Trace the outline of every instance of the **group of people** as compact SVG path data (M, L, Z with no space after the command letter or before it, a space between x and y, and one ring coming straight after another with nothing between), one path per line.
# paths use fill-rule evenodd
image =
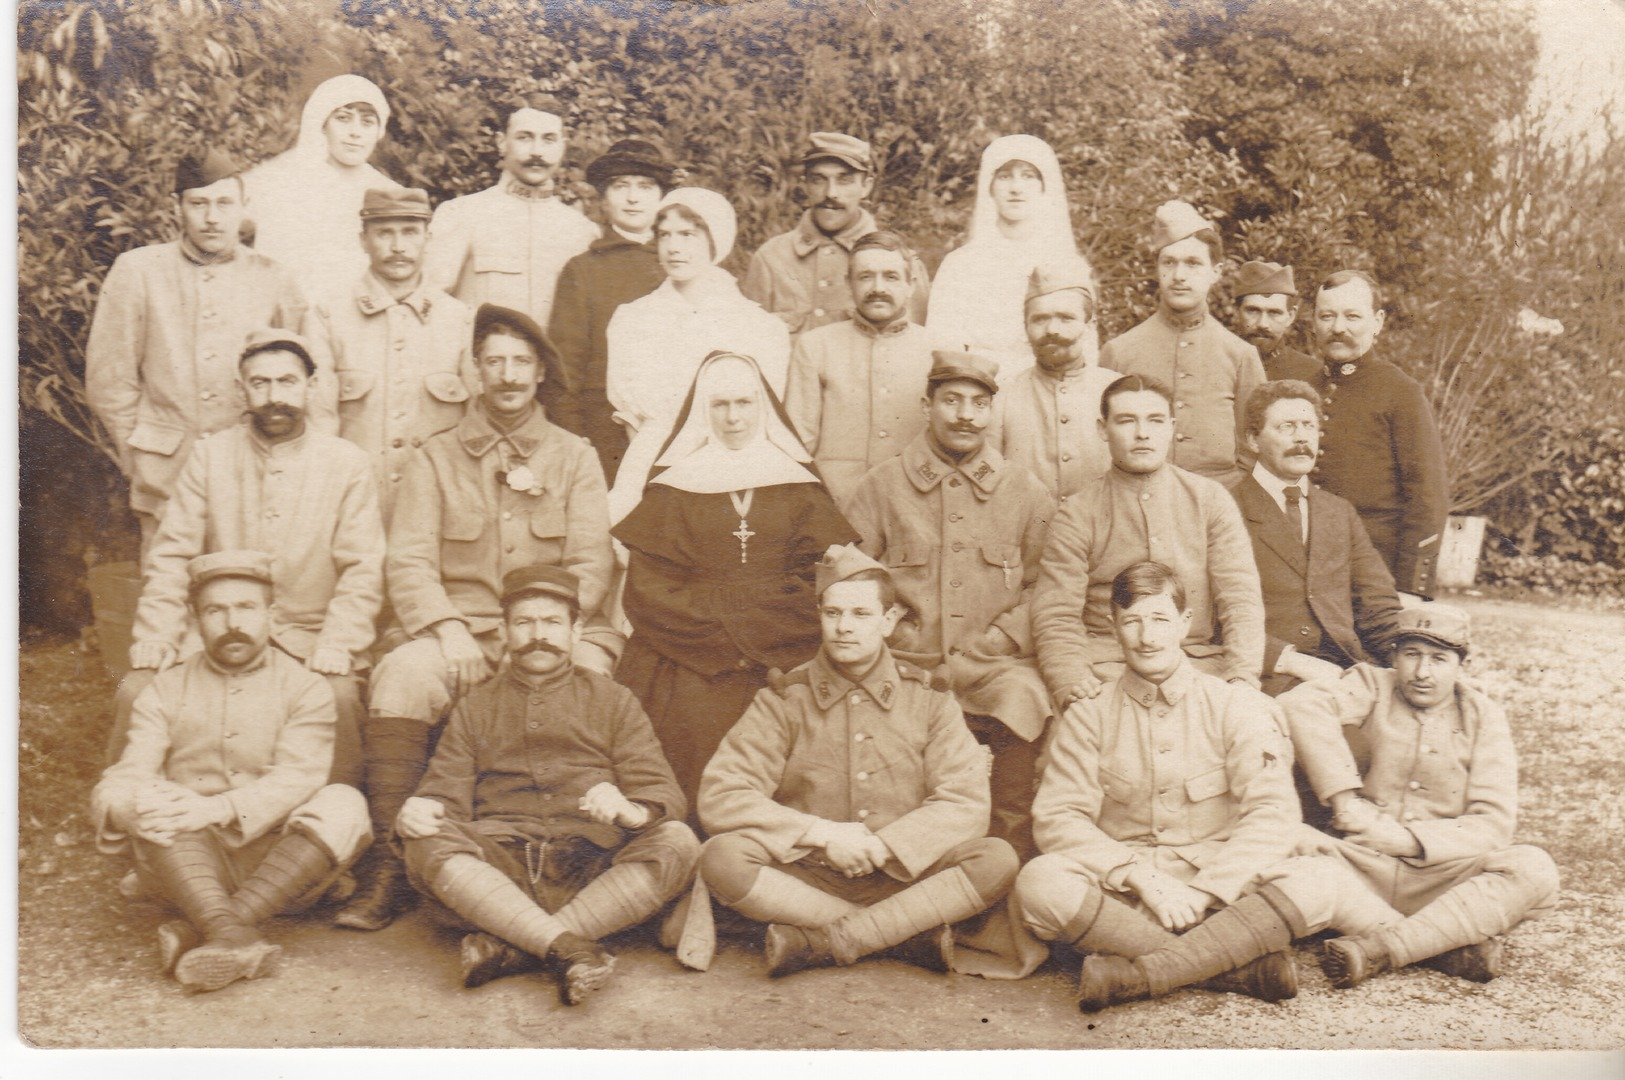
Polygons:
M1254 260L1236 273L1236 335L1209 308L1224 266L1219 230L1183 201L1158 207L1150 234L1160 305L1149 319L1099 348L1097 282L1074 242L1057 155L1032 135L1001 137L984 152L969 237L930 279L917 256L865 208L878 174L870 145L847 133L813 132L795 169L810 202L795 229L763 244L740 283L724 268L738 225L722 194L676 183L678 166L654 139L624 138L587 165L603 227L557 197L567 135L557 106L529 100L505 117L496 185L438 206L366 164L389 118L377 86L348 74L315 90L294 151L246 173L216 149L181 160L174 179L180 238L121 255L103 285L86 353L89 399L119 447L143 535L143 588L94 809L102 847L134 862L120 888L179 908L157 931L161 968L193 991L263 975L277 950L259 928L271 916L331 901L337 926L378 931L415 906L458 932L464 985L547 966L572 1005L606 983L615 963L602 938L651 919L684 965L705 969L715 948L714 903L764 925L766 966L775 977L886 952L936 970L1021 978L1062 945L1083 953L1079 1005L1091 1011L1193 985L1278 1001L1297 993L1290 942L1331 928L1322 965L1339 988L1421 960L1478 981L1501 970L1501 935L1556 900L1556 867L1540 849L1514 845L1517 766L1505 714L1460 676L1471 641L1467 615L1427 598L1446 505L1441 441L1421 388L1372 348L1384 322L1379 285L1361 270L1338 271L1312 292L1315 359L1284 345L1301 303L1291 268Z

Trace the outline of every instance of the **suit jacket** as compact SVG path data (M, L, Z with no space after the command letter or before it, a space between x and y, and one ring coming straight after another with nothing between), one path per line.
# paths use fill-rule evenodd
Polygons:
M1270 675L1285 645L1345 667L1379 656L1391 636L1400 607L1391 573L1371 542L1352 504L1314 485L1308 497L1310 535L1307 553L1295 535L1284 513L1252 475L1245 476L1232 490L1252 540L1264 598L1266 639L1264 690L1273 694L1287 690L1296 681L1281 675Z

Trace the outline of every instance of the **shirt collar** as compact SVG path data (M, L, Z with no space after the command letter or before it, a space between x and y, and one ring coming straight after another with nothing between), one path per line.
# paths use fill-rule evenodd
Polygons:
M372 315L384 311L398 303L410 309L422 320L427 320L431 307L431 296L426 280L421 277L418 285L408 295L397 300L386 285L370 269L361 278L356 289L356 302L363 314Z
M827 710L849 691L856 690L866 694L885 711L889 711L896 699L900 679L894 659L888 648L861 682L855 684L835 669L821 648L809 667L809 682L816 702L821 710Z
M1159 303L1157 310L1157 316L1165 326L1177 332L1184 332L1199 328L1206 322L1208 315L1206 304L1193 313L1187 314L1181 314L1170 311Z
M958 463L949 463L935 453L931 445L929 431L918 434L904 451L903 460L905 471L916 489L923 493L931 490L953 473L959 473L969 480L979 500L987 499L997 487L1004 471L1005 463L999 452L986 442L977 454L970 455Z
M878 327L866 319L858 312L854 311L851 321L856 327L858 331L866 336L875 338L895 336L904 332L910 324L910 319L906 311L900 314L889 323L882 327Z
M1353 361L1334 363L1326 358L1321 360L1322 368L1324 375L1327 379L1348 378L1356 377L1367 369L1376 358L1375 344L1371 349L1365 354Z
M205 252L195 246L189 238L183 232L179 241L179 248L184 257L191 263L198 266L213 266L231 262L235 259L239 245L234 244L231 248L219 254Z
M556 197L556 182L550 179L542 185L533 187L504 172L498 186L501 191L516 198L527 201L545 201Z
M1289 486L1297 486L1307 499L1310 490L1309 479L1307 475L1300 477L1295 481L1286 481L1275 475L1261 461L1254 464L1252 475L1256 482L1280 505L1284 506L1285 499L1284 489Z
M205 651L198 654L209 669L224 678L242 677L262 670L270 663L272 651L276 647L268 638L258 657L245 666L232 669L223 668Z
M855 221L837 234L830 237L818 229L813 219L813 213L811 209L804 211L793 236L793 246L797 257L805 257L827 241L832 240L849 252L859 239L871 232L876 231L876 224L872 215L868 210L862 210Z
M504 434L494 428L482 407L477 405L467 412L457 427L458 438L466 451L475 458L482 457L500 443L507 442L520 457L529 458L534 454L544 437L546 421L541 406L537 406L527 420L512 432Z
M559 669L536 682L529 681L526 677L515 669L510 662L506 665L505 678L509 684L526 694L537 692L547 693L559 689L570 680L574 673L573 663L567 658L566 663Z
M1174 672L1159 685L1150 683L1130 668L1125 670L1120 682L1123 693L1142 706L1148 708L1152 706L1159 696L1169 705L1177 705L1190 690L1194 679L1193 668L1188 661L1182 660Z
M1059 382L1080 378L1092 369L1093 365L1089 364L1086 357L1081 359L1078 363L1059 372L1052 372L1036 362L1032 366L1032 370L1037 374L1053 382Z
M260 456L284 455L295 452L304 446L310 431L310 419L307 411L305 427L300 434L292 438L275 442L268 441L255 427L251 418L245 418L242 422L247 432L250 445Z

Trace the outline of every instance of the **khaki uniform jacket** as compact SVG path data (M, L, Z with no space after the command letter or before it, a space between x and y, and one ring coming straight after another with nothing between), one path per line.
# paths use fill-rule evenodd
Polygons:
M1007 461L989 445L958 464L949 464L932 451L929 433L922 433L897 457L871 470L843 509L862 539L862 549L887 567L911 613L892 638L899 653L929 668L947 662L956 694L968 712L996 717L1029 742L1040 734L1051 710L1037 677L988 678L994 670L1032 669L1033 642L1029 609L1054 503L1034 476Z
M326 679L270 646L250 669L227 672L201 653L158 674L133 704L128 740L119 761L108 768L90 796L101 851L121 851L126 843L113 821L132 817L138 791L166 781L208 797L227 793L235 813L233 822L219 831L226 841L241 847L269 833L326 785L331 766L336 718L334 699Z
M1160 309L1134 328L1104 344L1099 366L1116 371L1152 378L1169 388L1174 396L1175 435L1170 460L1180 467L1226 484L1236 482L1253 461L1243 442L1246 403L1253 389L1266 380L1256 348L1231 332L1205 311L1194 317L1179 317Z
M180 649L188 623L188 560L220 550L255 550L270 554L276 604L272 613L272 638L290 655L305 660L319 647L343 650L359 663L372 645L383 596L384 535L373 477L364 453L339 437L311 432L283 443L267 443L246 422L200 443L190 456L147 556L133 633L135 642L158 641Z
M858 317L814 329L798 337L791 356L784 408L807 450L813 455L825 484L838 503L848 498L869 470L900 453L926 426L920 402L933 361L927 330L903 318L880 330Z
M1403 861L1420 867L1484 854L1511 844L1516 822L1518 796L1516 752L1504 710L1480 691L1458 680L1453 700L1426 712L1416 710L1401 696L1396 671L1359 663L1334 683L1306 683L1276 699L1286 716L1298 757L1316 795L1324 802L1340 791L1355 790L1410 830L1422 847L1422 855ZM1345 728L1360 730L1371 759L1362 776L1345 736Z
M852 224L833 237L824 235L813 222L811 209L803 212L796 228L768 239L753 255L740 288L746 297L783 320L793 335L853 317L854 307L848 276L850 253L857 240L879 228L872 214L865 209ZM925 323L931 279L919 257L911 256L912 293L907 310L910 322Z
M481 192L445 201L434 211L424 276L430 285L452 294L473 310L488 302L526 313L544 328L548 323L557 280L568 260L586 250L601 232L582 212L551 195L541 196L504 174L496 185Z
M1101 883L1118 890L1137 863L1170 872L1227 903L1233 903L1259 872L1291 855L1301 821L1291 774L1291 749L1274 703L1257 691L1200 673L1187 662L1158 687L1130 671L1095 697L1078 701L1056 722L1033 811L1035 840L1043 853L1069 856Z
M581 579L580 603L583 614L590 617L604 601L613 560L603 474L590 444L547 421L540 407L508 437L498 434L477 402L456 428L430 438L408 465L388 548L386 568L390 602L405 631L414 637L445 618L462 620L475 635L501 626L500 590L503 576L513 569L542 563L569 569ZM531 483L521 492L508 479L522 467L529 470Z
M1206 658L1223 652L1225 677L1258 682L1265 645L1264 608L1250 538L1231 494L1213 481L1168 464L1151 474L1134 475L1113 467L1104 476L1086 485L1058 512L1051 527L1032 606L1032 622L1040 670L1052 694L1074 686L1091 664L1123 660L1112 629L1110 599L1112 579L1128 566L1150 559L1170 567L1182 583L1193 618L1184 644L1187 655Z
M721 744L704 773L698 796L699 817L708 833L740 832L761 843L781 864L800 860L817 850L806 837L823 822L862 822L885 842L895 858L881 868L894 879L912 882L955 846L986 836L991 806L985 756L972 737L952 696L930 689L925 672L885 654L858 686L836 672L821 653L759 693Z
M478 382L471 355L472 313L464 303L424 284L398 302L370 271L356 281L351 295L311 308L303 333L331 356L336 378L334 388L340 436L366 450L372 462L385 523L389 522L408 458L429 436L457 425Z
M245 406L237 381L239 356L248 332L267 327L297 330L305 314L299 285L285 268L248 248L238 248L231 260L204 266L192 260L178 242L141 247L118 256L103 283L86 346L86 390L88 402L118 449L122 469L131 486L131 506L138 512L158 517L195 440L237 425ZM315 431L337 431L332 411L313 405L309 421Z
M1062 506L1086 483L1103 475L1111 466L1110 452L1097 427L1101 394L1121 373L1096 366L1085 366L1054 376L1035 364L1004 384L994 400L997 427L1000 450L1008 461L1027 468Z

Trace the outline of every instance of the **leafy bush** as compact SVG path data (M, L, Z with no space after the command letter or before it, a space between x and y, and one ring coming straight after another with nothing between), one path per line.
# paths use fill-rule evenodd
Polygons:
M1495 546L1487 547L1478 578L1484 583L1528 591L1538 596L1557 598L1584 597L1600 601L1606 607L1625 608L1625 575L1616 566L1550 556L1508 555Z

